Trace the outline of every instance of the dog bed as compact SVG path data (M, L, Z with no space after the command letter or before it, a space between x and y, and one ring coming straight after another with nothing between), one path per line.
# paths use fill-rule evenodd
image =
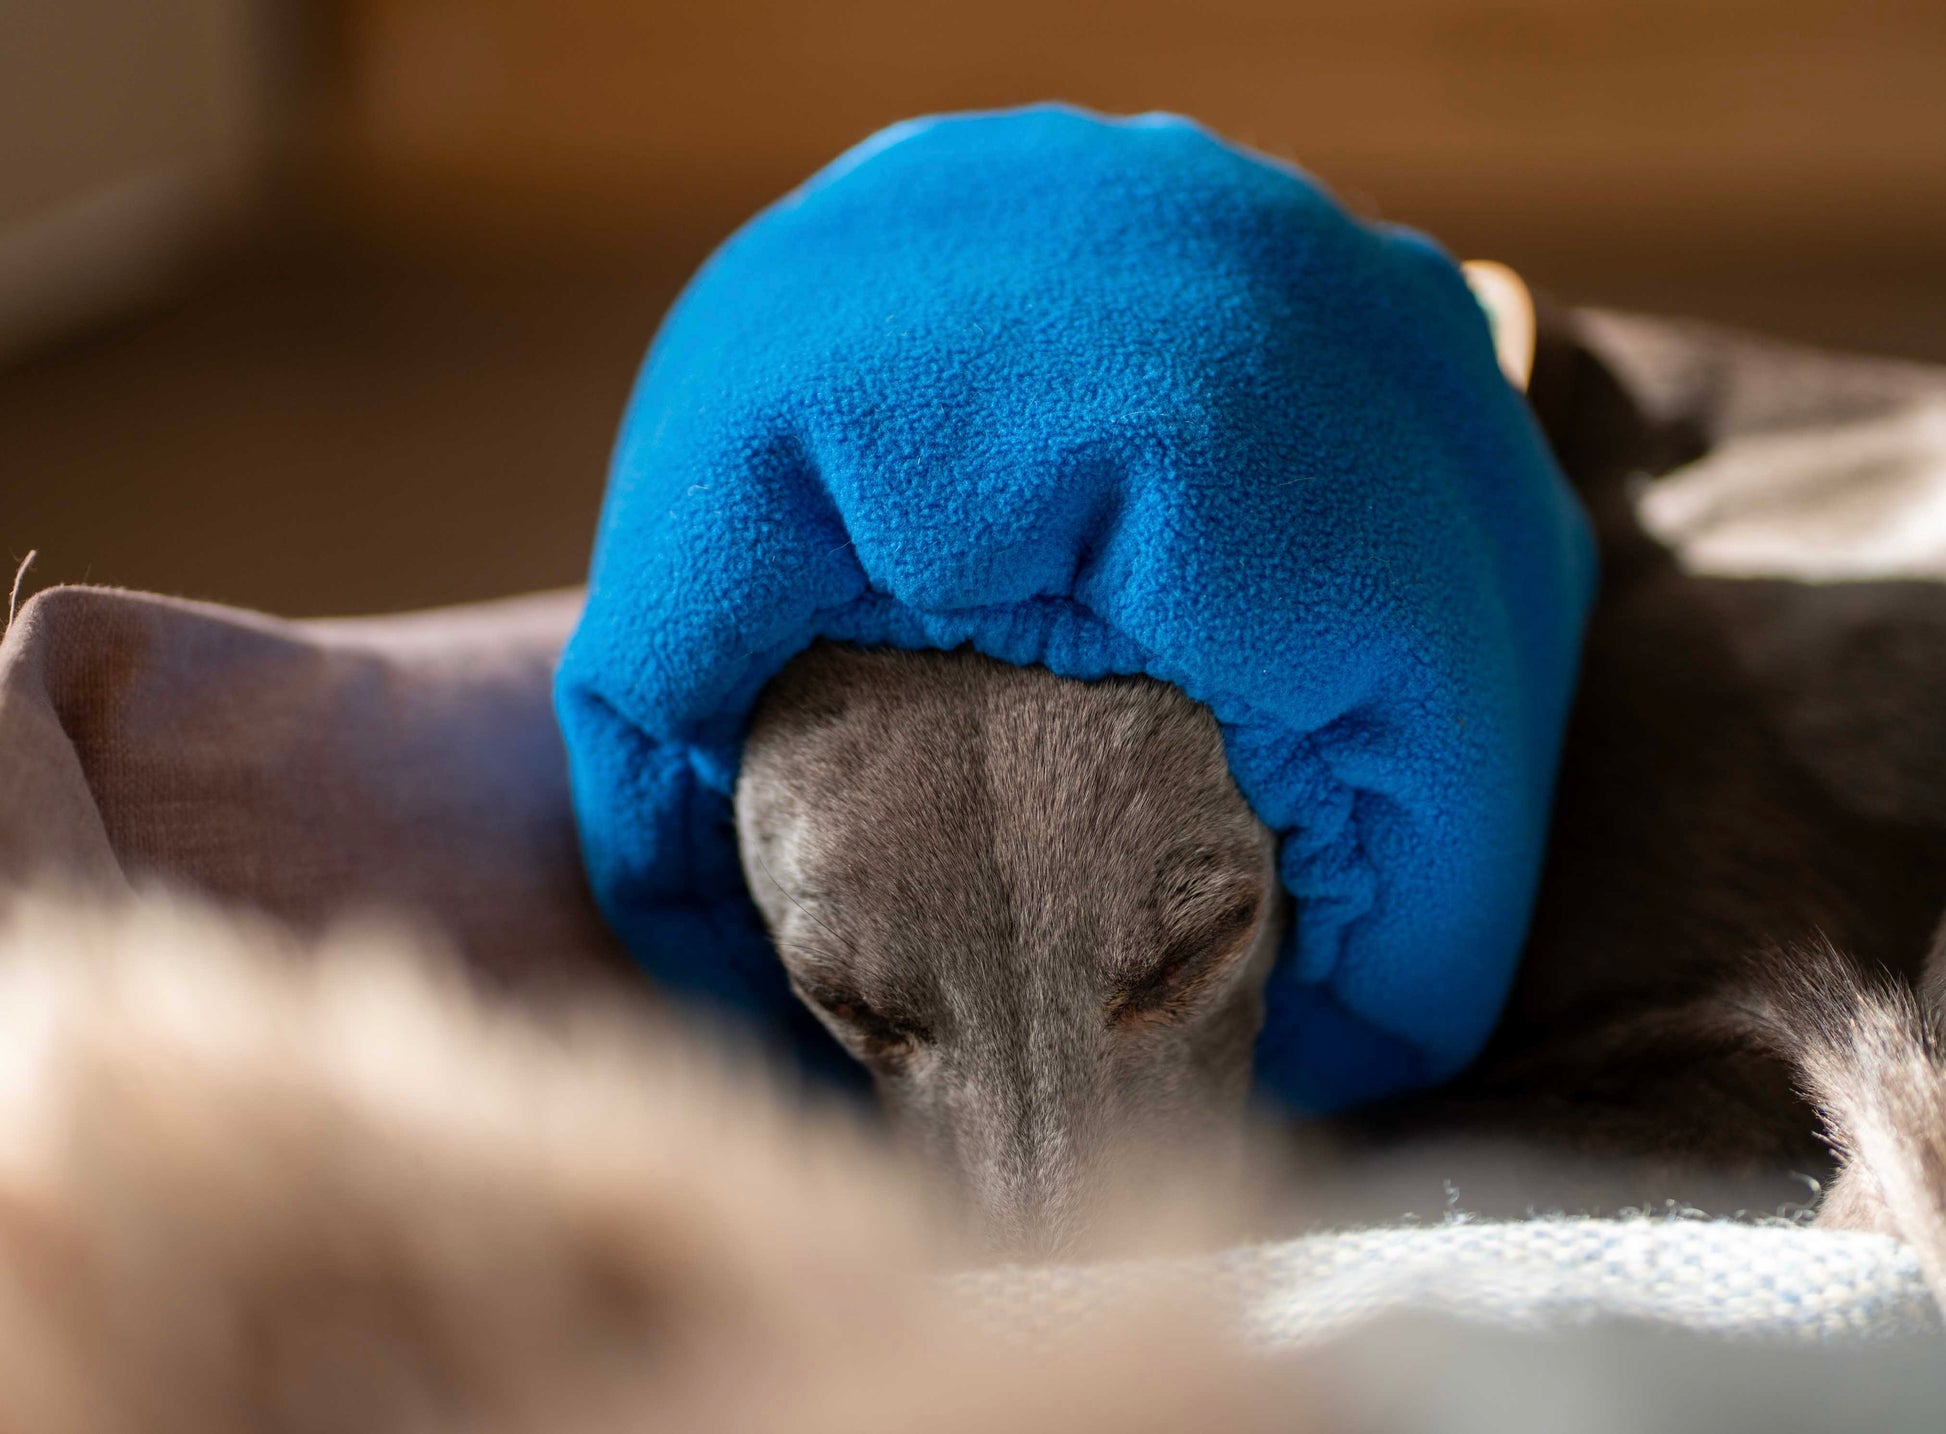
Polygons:
M85 889L165 878L308 925L349 906L400 910L435 928L476 963L514 981L632 976L589 899L576 850L563 749L548 705L551 669L581 606L570 592L429 615L294 623L178 600L92 588L44 592L14 617L0 649L0 892L48 875ZM1915 366L1832 358L1683 325L1585 313L1562 319L1575 352L1603 363L1655 421L1702 439L1703 456L1661 478L1642 501L1651 526L1703 584L1761 569L1783 583L1834 575L1829 514L1842 511L1856 551L1893 554L1887 583L1861 558L1842 569L1846 583L1800 582L1786 603L1724 609L1735 651L1768 672L1781 728L1806 734L1807 762L1838 744L1811 740L1843 726L1830 679L1858 651L1903 653L1902 681L1945 680L1946 587L1925 552L1886 546L1946 492L1946 446L1932 417L1946 393L1946 373ZM1529 1333L1594 1322L1651 1322L1689 1333L1803 1345L1938 1335L1912 1256L1891 1240L1772 1224L1548 1219L1512 1224L1446 1223L1327 1234L1219 1257L1198 1276L1233 1291L1266 1341L1308 1342L1403 1308ZM1875 811L1912 787L1901 763L1938 763L1932 748L1859 740L1822 775L1837 797ZM1046 1272L972 1293L1050 1316L1101 1295L1105 1273ZM1766 491L1740 454L1798 455ZM1557 446L1601 439L1557 429Z

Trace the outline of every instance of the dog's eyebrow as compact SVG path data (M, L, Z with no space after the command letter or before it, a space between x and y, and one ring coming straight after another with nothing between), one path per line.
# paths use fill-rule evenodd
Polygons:
M1234 889L1190 903L1197 921L1185 929L1163 931L1155 948L1160 954L1137 965L1125 965L1111 974L1112 1005L1118 1011L1134 1010L1150 999L1188 998L1206 988L1248 948L1245 939L1255 927L1267 904L1263 891L1237 883L1229 883Z

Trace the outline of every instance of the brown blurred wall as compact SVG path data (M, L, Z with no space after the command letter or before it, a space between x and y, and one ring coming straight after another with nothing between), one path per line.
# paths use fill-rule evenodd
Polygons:
M0 0L0 357L119 305L182 259L239 205L264 139L266 104L260 10L251 0Z
M909 113L1063 98L1111 110L1177 109L1314 170L1362 206L1438 230L1461 249L1581 254L1581 265L1653 266L1659 249L1718 256L1792 250L1901 265L1946 254L1946 5L1934 0L1865 4L1812 0L1373 0L1327 5L1256 0L1131 0L1116 5L1019 0L953 5L911 0L670 4L623 0L351 0L345 15L349 63L336 142L345 173L369 201L430 221L600 244L656 223L716 231L872 129Z
M0 366L0 559L41 550L30 584L88 578L306 614L450 602L578 579L584 569L609 443L639 356L683 277L734 224L850 143L908 113L1061 98L1119 111L1172 107L1314 170L1359 208L1430 229L1461 255L1502 257L1561 299L1700 315L1829 345L1946 359L1946 0L1845 4L1824 0L1380 0L1333 6L1253 0L941 3L615 0L2 0L0 72L0 258L23 231L6 196L81 193L154 157L228 150L241 95L269 89L278 121L257 236L213 253L196 276L141 308ZM170 236L113 222L90 231L137 260ZM43 227L33 254L87 256ZM49 293L39 282L9 287L0 261L0 299ZM229 36L282 36L251 52Z

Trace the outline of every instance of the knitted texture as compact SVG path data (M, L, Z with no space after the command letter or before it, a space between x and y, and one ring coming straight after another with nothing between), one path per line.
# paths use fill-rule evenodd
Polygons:
M1002 1269L963 1276L955 1284L994 1327L1027 1333L1071 1327L1116 1305L1156 1276L1184 1278L1239 1315L1254 1338L1271 1347L1299 1347L1342 1335L1387 1314L1433 1315L1527 1332L1548 1332L1622 1318L1726 1338L1816 1342L1939 1334L1942 1324L1912 1250L1887 1236L1713 1220L1540 1218L1516 1222L1469 1222L1322 1234L1164 1266L1125 1265Z
M1177 685L1216 714L1240 791L1280 840L1280 876L1295 899L1294 931L1271 980L1257 1069L1268 1090L1301 1107L1328 1108L1445 1078L1474 1055L1501 1006L1528 919L1594 562L1586 524L1520 399L1499 375L1486 322L1453 263L1425 238L1350 218L1309 178L1167 115L1117 121L1046 107L908 122L868 140L744 227L707 262L663 324L638 383L615 453L585 615L565 654L557 685L585 862L606 918L651 974L776 1021L807 1051L826 1039L792 1002L738 872L729 807L747 715L763 683L817 637L918 649L960 646L1079 679L1140 672Z

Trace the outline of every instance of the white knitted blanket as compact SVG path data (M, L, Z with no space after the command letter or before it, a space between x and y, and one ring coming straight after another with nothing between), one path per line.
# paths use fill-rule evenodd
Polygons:
M1624 1219L1541 1218L1517 1222L1466 1222L1331 1233L1241 1249L1167 1267L1235 1305L1253 1337L1272 1347L1297 1348L1352 1332L1380 1316L1404 1312L1445 1317L1522 1332L1554 1331L1614 1320L1645 1322L1719 1337L1795 1342L1847 1342L1942 1333L1942 1323L1910 1250L1889 1237L1819 1230L1791 1224L1669 1218ZM1144 1270L1127 1266L995 1270L965 1277L968 1289L992 1317L1029 1330L1068 1326L1141 1281Z

